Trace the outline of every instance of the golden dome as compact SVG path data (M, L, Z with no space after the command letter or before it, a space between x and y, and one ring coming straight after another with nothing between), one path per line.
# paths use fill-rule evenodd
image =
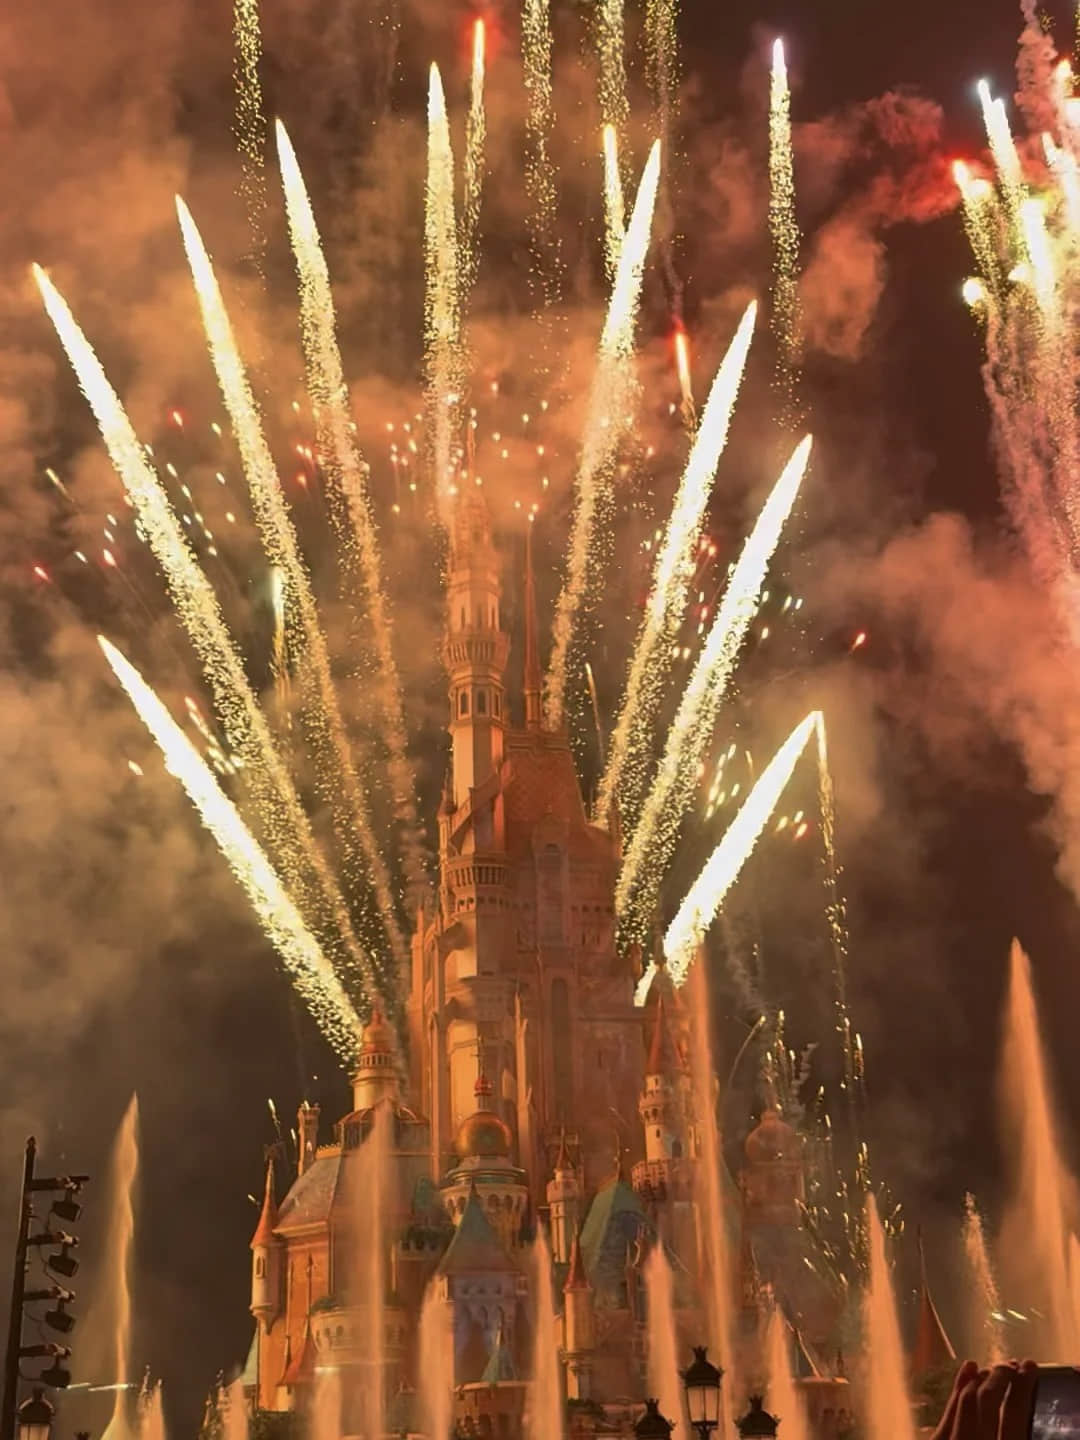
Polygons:
M747 1158L752 1161L774 1161L796 1158L799 1145L798 1137L792 1127L785 1122L777 1109L771 1107L764 1110L758 1125L747 1137L744 1148Z
M459 1159L464 1160L471 1157L505 1158L509 1156L512 1138L508 1126L492 1112L480 1110L468 1117L460 1127L454 1142L455 1151Z

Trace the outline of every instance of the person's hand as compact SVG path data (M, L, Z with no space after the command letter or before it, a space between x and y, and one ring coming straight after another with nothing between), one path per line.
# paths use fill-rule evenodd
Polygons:
M975 1362L967 1361L958 1371L951 1396L941 1421L934 1433L933 1440L1028 1440L1038 1368L1033 1362L999 1364L990 1369L979 1369Z

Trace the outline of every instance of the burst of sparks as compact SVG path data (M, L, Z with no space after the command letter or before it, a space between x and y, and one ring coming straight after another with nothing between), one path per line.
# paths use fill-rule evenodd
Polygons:
M119 400L92 349L59 292L39 266L32 269L48 313L96 419L111 460L135 508L141 527L163 572L178 615L199 656L230 749L240 757L261 826L271 842L287 880L302 907L343 940L350 932L348 913L336 883L316 843L292 781L275 748L270 732L223 619L215 594L197 560ZM106 562L115 565L115 558L106 550Z
M276 871L196 750L139 673L106 638L97 637L107 661L161 751L169 773L179 780L247 895L256 914L328 1040L346 1064L353 1060L360 1030L359 1019L330 964L289 895Z
M754 784L745 801L685 897L664 937L664 956L673 985L681 986L686 978L693 957L769 821L781 796L818 725L819 712L813 711L795 728ZM637 1004L643 1004L656 967L651 964L639 984Z
M228 414L235 433L261 539L280 586L285 616L297 618L291 648L303 657L302 673L314 679L316 694L313 708L317 731L324 731L315 747L325 768L324 791L333 803L340 790L346 802L337 835L346 855L357 840L371 878L386 934L400 967L404 962L404 942L395 920L392 894L384 860L373 833L368 804L358 779L332 673L329 652L298 540L213 268L194 221L182 198L176 197L177 213L212 359ZM369 994L377 987L368 953L357 946L354 953L362 969L358 978Z
M236 97L233 128L241 160L242 178L240 189L247 213L256 263L261 269L266 245L264 225L266 208L265 161L267 130L259 72L261 53L261 37L259 0L234 0L233 22L235 50L234 77Z
M554 118L552 98L552 40L550 0L523 0L521 19L521 39L526 101L526 134L527 138L526 181L532 204L529 218L534 258L534 273L544 306L548 308L558 300L561 277L561 261L555 228L556 194L554 167L550 152L550 141Z
M637 940L646 934L665 867L670 860L683 814L690 802L699 768L745 634L759 609L761 592L769 563L796 498L809 462L812 443L810 435L801 440L770 494L732 572L722 600L668 734L658 770L625 856L616 888L616 913L625 934Z
M696 552L715 473L727 441L732 416L753 335L757 306L751 301L717 373L679 487L662 544L657 548L650 595L633 655L622 705L611 740L610 758L599 789L596 813L603 823L617 798L625 820L636 823L647 774L647 758L673 645L696 566ZM624 771L630 761L630 772L624 783Z
M600 342L599 355L589 401L585 435L575 483L575 507L568 553L566 576L558 599L553 629L554 642L546 683L547 722L555 729L561 725L564 713L566 674L574 623L586 587L590 549L602 489L632 406L634 337L644 266L650 242L651 225L660 171L660 144L657 140L649 153L621 250L619 263Z

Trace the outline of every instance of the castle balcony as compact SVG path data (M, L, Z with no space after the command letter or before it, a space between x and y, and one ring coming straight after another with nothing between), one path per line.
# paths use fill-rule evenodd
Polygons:
M451 857L444 862L443 880L448 890L457 897L465 892L496 891L507 891L511 888L513 876L512 867L503 855L486 855L474 852L463 856Z
M642 1160L635 1163L632 1169L632 1187L644 1202L660 1204L668 1200L681 1200L689 1198L691 1192L690 1177L685 1160L680 1158L650 1161Z
M506 666L509 652L509 637L503 632L492 629L470 629L466 630L455 630L446 636L443 648L444 658L448 670L478 666L488 666L501 672Z

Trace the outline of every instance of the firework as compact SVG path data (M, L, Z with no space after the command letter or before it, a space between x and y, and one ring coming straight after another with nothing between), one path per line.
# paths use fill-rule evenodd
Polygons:
M689 585L695 569L695 552L716 469L726 444L731 419L754 330L757 306L750 302L716 376L676 497L663 541L657 550L650 595L632 659L622 705L611 741L609 762L598 792L597 816L604 823L616 799L628 831L636 824L647 779L647 761L655 718L662 698L671 647L684 613Z
M425 350L428 397L433 437L433 462L437 503L443 520L447 520L449 500L456 488L451 453L464 376L460 347L460 296L454 196L454 164L443 88L438 68L433 64L430 69L428 105L428 157L425 220L426 295L425 300Z
M234 0L233 21L235 51L234 78L236 96L233 130L240 156L242 173L240 191L244 202L251 234L253 255L258 270L262 270L266 246L265 227L266 197L265 176L266 120L263 108L259 68L261 53L261 38L259 0Z
M773 249L772 324L777 343L777 380L789 410L794 406L797 381L799 232L795 212L795 196L789 90L783 43L779 38L774 43L770 98L769 142L770 195L769 202L769 223Z
M619 253L623 241L625 228L625 206L619 162L617 131L613 125L605 123L602 133L604 172L605 238L605 255L609 276L613 282L617 273Z
M678 63L677 0L646 0L645 15L645 37L647 77L653 93L656 113L661 135L667 148L673 92L677 81Z
M601 117L604 125L613 127L618 134L623 133L629 116L624 55L625 39L624 0L599 0L596 16L596 36L599 64L599 97Z
M371 511L367 484L368 468L359 451L350 417L349 397L336 336L336 322L328 272L310 202L285 126L277 121L276 134L291 239L298 270L302 329L308 385L317 419L321 460L329 480L328 495L331 518L349 561L355 558L364 587L375 653L370 680L380 713L389 757L389 777L396 813L403 826L403 857L407 882L414 890L423 887L425 880L411 768L406 753L406 734L397 666L393 651L390 621L382 583L379 541Z
M485 23L479 17L474 23L472 67L464 160L464 193L460 240L461 296L467 297L475 282L478 265L478 233L485 165L486 120L484 102L485 60Z
M692 385L692 376L688 335L680 323L675 329L673 341L677 375L680 389L682 417L688 431L692 434L696 428L697 420Z
M198 653L230 751L239 757L258 818L300 907L317 919L321 934L337 937L338 944L362 967L363 954L353 935L346 905L315 840L291 779L276 752L266 721L253 693L211 587L197 561L121 404L63 298L39 266L32 269L49 315L97 421L112 462L137 513L141 527L162 570L179 618Z
M319 741L315 746L324 796L335 810L337 838L347 858L358 842L377 902L375 925L381 920L399 967L405 963L405 944L397 925L387 869L373 834L369 808L358 779L333 680L329 653L297 537L211 262L186 204L177 196L177 212L212 359L239 448L260 537L283 593L281 598L286 630L293 624L288 647L300 660L300 676L313 679L315 692L308 709ZM370 968L359 978L369 994L374 989L375 978Z
M1045 322L1056 321L1056 288L1055 261L1047 228L1043 203L1035 197L1021 201L1019 208L1019 223L1025 249L1029 259L1031 286Z
M168 772L179 780L247 895L262 926L281 957L316 1021L345 1063L353 1061L360 1028L358 1016L327 959L293 903L279 876L196 750L139 673L106 638L97 637L108 662L162 753Z
M558 300L561 280L561 260L555 228L556 194L554 171L549 146L554 117L552 98L552 41L550 0L522 0L521 37L526 103L526 183L532 203L529 217L535 273L544 307L550 308Z
M726 591L669 731L658 770L622 864L616 890L616 912L624 937L643 940L647 935L663 875L672 854L683 815L691 800L697 774L745 634L759 607L761 590L770 560L795 501L809 461L812 441L808 435L798 446L770 494L730 576Z
M980 81L977 87L992 155L998 171L1011 220L1015 223L1018 217L1021 204L1025 196L1025 189L1019 157L1011 131L1005 106L1003 100L992 98L987 81Z
M684 899L664 938L664 954L672 982L679 987L684 982L694 954L757 843L818 724L819 712L813 710L794 730L755 783L746 800ZM644 1003L655 966L650 966L638 987L638 1004Z
M858 1058L862 1048L857 1036L854 1047L848 1006L846 976L848 948L848 934L845 899L840 885L841 871L837 857L835 835L835 798L828 756L826 727L823 713L818 712L816 729L819 787L819 804L825 865L826 913L833 956L833 972L835 1024L844 1064L843 1085L851 1113L853 1134L856 1128L856 1106L861 1077L861 1065Z
M972 177L967 165L959 160L954 163L953 174L962 199L965 228L983 279L993 294L998 294L1001 284L1001 268L996 249L995 237L999 210L996 194L992 186L980 177Z
M598 362L591 390L582 451L575 483L575 509L568 551L567 572L556 608L553 646L546 686L546 707L549 726L556 728L563 724L567 665L575 618L584 596L594 524L610 467L632 407L632 364L635 326L660 169L660 141L653 145L641 179L631 218L624 237L616 277L600 341Z

